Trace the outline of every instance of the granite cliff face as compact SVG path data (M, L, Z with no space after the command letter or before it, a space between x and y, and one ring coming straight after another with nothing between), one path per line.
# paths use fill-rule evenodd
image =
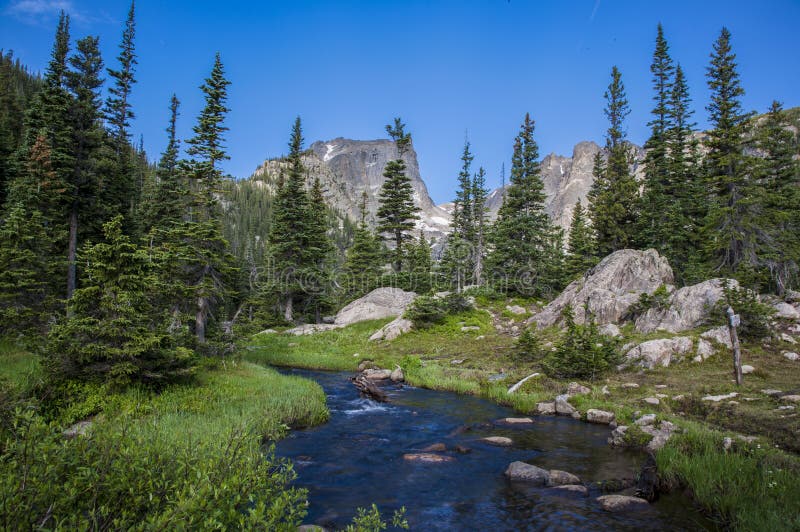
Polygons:
M310 184L316 176L320 179L327 203L353 220L360 220L362 195L366 191L367 196L366 213L367 220L374 221L381 187L384 181L383 170L388 161L397 159L398 153L395 144L389 140L358 141L341 138L313 143L303 156L303 162L309 177ZM404 156L414 192L414 201L421 211L417 226L429 240L439 243L449 230L450 214L433 203L420 173L416 152L412 147ZM288 163L283 159L270 159L261 165L251 179L263 180L267 185L273 187L281 173L287 171Z
M314 142L302 157L311 183L314 177L319 177L324 188L327 203L353 220L361 219L360 205L363 191L367 193L367 219L374 222L378 204L378 198L384 179L382 174L386 163L398 157L396 146L389 140L361 141L338 138L332 140ZM583 141L575 146L571 157L549 154L541 162L541 171L547 198L546 211L557 225L568 230L573 210L577 201L587 206L587 195L593 182L592 170L595 156L601 149L595 142ZM440 246L450 227L452 202L436 206L431 199L421 175L414 147L405 156L407 171L413 185L415 202L421 210L417 226L427 238ZM287 171L287 162L283 159L270 159L259 167L251 179L262 180L266 187L273 188L280 173ZM487 207L490 219L495 219L503 200L503 188L491 191L487 199ZM633 169L638 178L643 150L635 146L637 152Z

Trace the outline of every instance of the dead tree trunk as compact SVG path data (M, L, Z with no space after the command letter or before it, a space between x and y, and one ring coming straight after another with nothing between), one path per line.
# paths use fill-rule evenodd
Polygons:
M741 352L738 336L736 329L740 322L739 316L735 314L733 308L729 306L727 307L726 312L728 319L728 324L733 352L734 374L737 385L742 385L742 375Z

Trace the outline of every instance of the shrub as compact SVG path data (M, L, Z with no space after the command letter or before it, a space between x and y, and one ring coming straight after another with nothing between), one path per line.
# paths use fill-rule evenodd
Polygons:
M447 314L447 308L444 300L428 296L421 296L416 298L413 302L407 309L404 316L412 322L415 328L420 329L424 329L439 324L443 323Z
M566 330L562 337L556 342L556 349L543 360L543 368L549 376L559 378L573 378L594 380L611 369L619 362L620 356L617 351L616 341L600 334L596 324L591 317L586 325L575 324L573 309L568 305L564 310L563 315L565 319Z
M546 353L542 348L540 339L535 325L524 329L513 347L512 354L515 359L521 361L534 361L539 360L544 357Z
M719 301L713 310L716 320L722 324L727 324L728 320L726 310L729 305L740 318L740 325L738 329L738 335L745 339L756 340L770 335L770 321L775 312L773 308L760 302L756 292L744 287L733 287L727 282L724 287L724 298Z
M474 306L470 298L461 293L455 293L455 292L447 295L444 299L445 307L448 314L455 314L472 310Z
M630 320L634 320L639 316L645 314L648 310L653 309L662 310L668 308L668 304L670 295L665 284L661 284L652 294L642 293L637 301L628 311L626 318Z

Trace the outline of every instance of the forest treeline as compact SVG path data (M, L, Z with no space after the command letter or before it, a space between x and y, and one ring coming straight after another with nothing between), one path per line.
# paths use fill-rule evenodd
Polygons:
M131 382L160 383L190 375L199 355L222 355L233 349L236 336L275 325L322 320L343 304L379 286L393 285L423 293L478 285L497 293L549 298L608 254L622 248L655 248L669 259L680 283L687 284L711 277L733 277L749 288L779 293L796 286L800 259L800 183L796 111L785 111L777 101L762 116L746 110L730 33L724 27L712 48L707 74L709 131L696 131L688 82L658 25L651 69L653 98L641 181L634 178L635 149L625 135L629 105L620 71L614 66L605 96L608 125L604 146L594 161L594 180L586 205L576 204L567 234L548 218L533 117L526 114L514 142L510 179L497 219L490 223L486 208L486 170L472 168L472 145L465 141L454 201L453 224L441 257L432 258L431 246L417 228L418 213L404 158L412 139L400 117L385 127L398 149L398 158L387 163L375 220L349 220L326 204L322 184L303 167L304 142L300 117L292 124L285 165L271 190L252 180L236 182L224 172L228 80L219 53L201 89L206 102L187 140L176 137L181 103L176 95L165 105L166 145L156 162L132 141L130 96L136 85L135 16L131 6L113 68L105 66L95 36L72 40L68 15L61 13L48 66L42 75L33 75L8 52L0 63L0 334L25 339L41 350L49 374L60 379L96 379L123 384Z

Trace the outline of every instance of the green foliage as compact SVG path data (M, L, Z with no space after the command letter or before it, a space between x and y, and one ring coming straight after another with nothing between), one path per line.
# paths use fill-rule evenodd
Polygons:
M379 532L387 529L388 523L384 521L377 506L374 503L369 510L363 508L359 508L351 524L344 529L345 532ZM391 522L392 528L409 529L409 525L405 517L405 507L394 512Z
M490 234L489 243L494 247L487 259L487 265L495 287L499 290L524 295L549 295L561 288L560 269L562 250L559 242L560 234L553 225L544 208L546 198L538 158L538 147L533 137L534 123L527 113L519 134L515 140L512 162L511 183Z
M626 141L624 121L630 112L627 99L619 70L614 66L611 73L612 80L604 95L607 102L605 114L609 121L604 151L598 153L595 159L593 173L595 179L589 193L591 219L596 238L598 255L602 257L620 249L628 248L634 243L638 216L638 186L630 170L633 159L630 146Z
M662 284L651 294L643 292L637 301L629 310L627 319L634 320L639 316L644 314L651 309L662 310L668 308L670 294L665 284Z
M615 367L621 358L616 349L616 341L600 334L596 324L590 317L588 323L582 325L575 322L572 307L566 306L563 314L566 330L561 338L555 343L555 349L543 361L542 365L545 371L549 376L561 378L574 378L595 380Z
M744 339L760 340L770 335L773 330L769 323L776 310L770 306L759 301L758 294L754 291L745 287L735 287L726 282L724 289L724 299L720 300L715 307L713 313L718 323L727 324L728 320L726 310L729 306L740 316L740 325L737 333Z
M122 219L118 216L104 226L106 242L89 246L82 255L86 263L86 278L81 288L75 291L69 303L67 319L53 327L48 336L47 365L53 377L103 381L124 384L134 381L161 383L191 374L193 352L172 345L148 297L150 291L157 287L149 255L130 241L121 231Z
M404 317L412 322L415 328L420 329L430 328L434 325L443 323L447 313L447 307L446 302L442 299L429 296L419 296L409 306L405 312Z
M410 178L406 174L406 166L403 157L411 142L411 136L404 131L405 126L399 118L395 118L394 127L387 125L386 130L394 141L398 151L398 158L390 161L385 166L383 175L385 179L380 192L377 214L378 221L377 228L378 233L384 235L385 239L393 243L395 248L390 251L392 258L392 264L395 272L400 272L404 261L405 243L413 238L409 233L414 227L414 223L418 218L418 210L413 200L413 189Z
M527 362L538 362L546 355L546 351L543 349L539 335L535 326L526 327L519 336L513 348L513 355L515 359Z
M574 279L579 277L598 262L594 235L592 229L586 216L586 211L578 200L573 210L568 239L568 253L565 260L565 273L568 279Z

